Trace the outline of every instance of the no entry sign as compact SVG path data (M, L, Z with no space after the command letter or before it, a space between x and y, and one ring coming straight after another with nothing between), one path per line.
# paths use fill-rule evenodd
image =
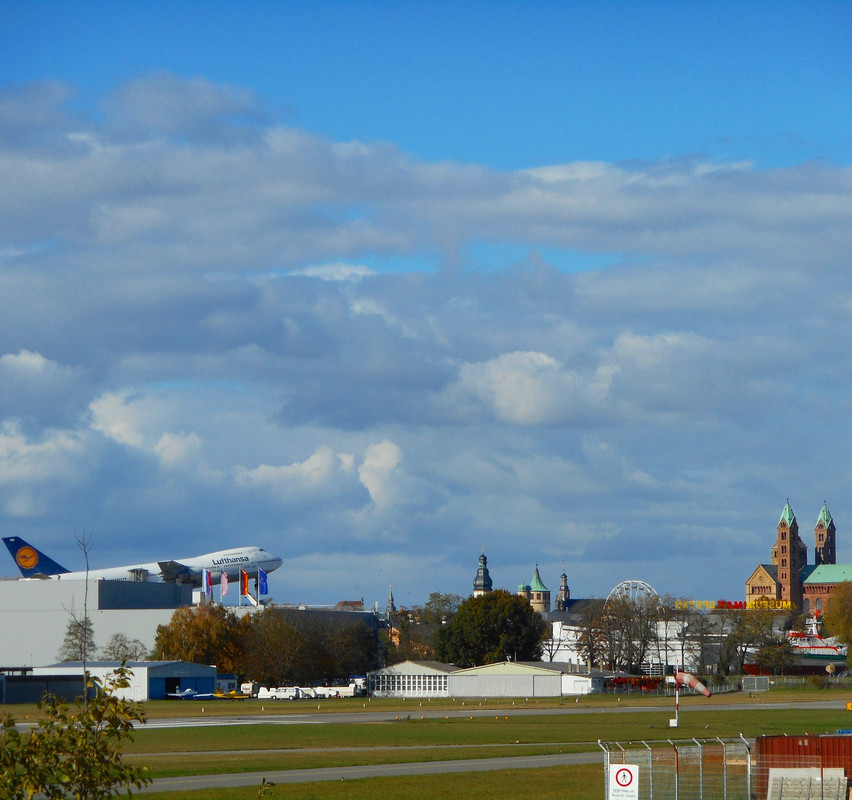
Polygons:
M639 765L625 764L611 764L609 768L608 795L607 800L639 800Z

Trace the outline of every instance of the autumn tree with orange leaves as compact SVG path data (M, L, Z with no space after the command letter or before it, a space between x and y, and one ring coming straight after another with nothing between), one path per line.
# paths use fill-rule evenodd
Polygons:
M248 615L239 618L232 610L217 604L205 603L197 606L176 609L169 624L158 626L155 637L154 658L169 660L181 660L196 663L216 665L221 673L243 673L245 654L251 623Z

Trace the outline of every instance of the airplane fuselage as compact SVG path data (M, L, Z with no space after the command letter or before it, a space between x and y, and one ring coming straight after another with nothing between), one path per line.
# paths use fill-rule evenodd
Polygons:
M200 586L204 568L211 572L211 584L220 584L222 572L227 573L229 581L238 581L242 570L256 578L258 567L268 573L280 567L282 563L281 559L258 547L245 547L214 552L195 557L99 569L91 569L88 573L89 579L96 580L100 579L123 581L143 580L153 582L178 581ZM86 579L86 572L70 572L49 577L63 580Z
M204 569L209 571L212 585L220 583L222 575L226 574L229 580L238 581L243 571L251 578L258 578L258 570L270 573L282 565L282 559L258 547L249 546L218 551L184 559L169 560L98 569L71 572L19 537L4 537L3 541L14 559L24 578L64 580L102 580L148 582L178 582L201 586Z

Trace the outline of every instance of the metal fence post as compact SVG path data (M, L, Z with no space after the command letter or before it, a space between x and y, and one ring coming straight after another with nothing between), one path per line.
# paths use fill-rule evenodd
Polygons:
M674 800L679 800L678 792L679 786L679 752L677 746L669 738L668 742L674 748L675 756L674 790Z
M605 788L605 797L609 797L609 779L610 753L608 748L598 739L597 743L604 753L604 766Z
M721 744L722 748L723 784L723 800L727 800L727 747L725 742L717 736L716 739Z
M649 800L653 800L654 795L653 790L653 752L650 746L645 741L641 741L647 750L648 764L649 797Z
M747 751L747 796L751 798L751 777L752 773L751 750L750 742L740 733L739 735L746 747Z
M693 740L699 748L699 800L703 800L704 779L703 770L703 749L701 743L693 736Z

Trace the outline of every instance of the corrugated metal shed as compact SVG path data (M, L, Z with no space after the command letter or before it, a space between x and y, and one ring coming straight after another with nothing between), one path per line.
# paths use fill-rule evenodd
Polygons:
M451 697L559 697L562 693L562 672L551 669L512 662L501 662L456 671L449 676L448 689Z

